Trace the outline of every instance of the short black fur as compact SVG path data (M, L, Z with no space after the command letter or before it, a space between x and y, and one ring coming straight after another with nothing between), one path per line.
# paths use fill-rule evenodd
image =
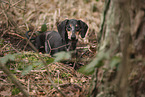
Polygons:
M34 40L33 42L34 46L38 49L38 51L43 53L45 53L43 52L48 53L52 55L56 53L61 51L65 51L65 46L59 33L55 31L46 31L48 32L44 32L37 36L38 37L33 37L33 38L29 40ZM29 39L28 32L31 32L29 31L26 32L26 37Z

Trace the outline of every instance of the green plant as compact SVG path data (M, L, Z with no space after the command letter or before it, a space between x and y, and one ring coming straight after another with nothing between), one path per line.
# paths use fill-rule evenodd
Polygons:
M20 91L18 88L14 87L12 90L12 95L17 95Z

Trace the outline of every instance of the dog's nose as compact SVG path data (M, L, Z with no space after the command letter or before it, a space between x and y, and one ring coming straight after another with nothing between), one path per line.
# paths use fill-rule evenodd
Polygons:
M71 38L73 40L77 39L76 38L76 35L72 35Z

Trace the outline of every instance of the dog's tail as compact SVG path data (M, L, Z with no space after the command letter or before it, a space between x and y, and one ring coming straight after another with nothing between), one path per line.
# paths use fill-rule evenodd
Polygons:
M28 40L30 38L28 34L28 33L32 31L30 30L26 32L25 35L27 38ZM35 40L35 37L31 37L30 41L31 40Z

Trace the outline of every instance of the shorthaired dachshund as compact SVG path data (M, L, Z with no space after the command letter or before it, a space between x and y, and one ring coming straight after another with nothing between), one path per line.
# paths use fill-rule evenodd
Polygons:
M71 45L69 50L75 50L76 46L76 44L78 40L79 35L81 35L82 38L84 38L86 34L88 27L88 25L82 21L81 20L71 19L69 20L67 19L63 21L59 24L57 26L58 31L62 38L65 43L65 44L72 43L69 45Z
M72 19L69 20L67 19L61 22L57 25L58 32L54 31L50 31L44 32L38 36L34 38L33 37L34 41L33 43L40 52L45 51L46 53L50 53L52 55L58 52L63 51L68 51L75 50L79 35L81 35L82 38L84 38L86 34L88 28L87 24L80 20ZM28 33L30 31L26 32L26 37L29 38ZM32 41L32 38L31 39Z

